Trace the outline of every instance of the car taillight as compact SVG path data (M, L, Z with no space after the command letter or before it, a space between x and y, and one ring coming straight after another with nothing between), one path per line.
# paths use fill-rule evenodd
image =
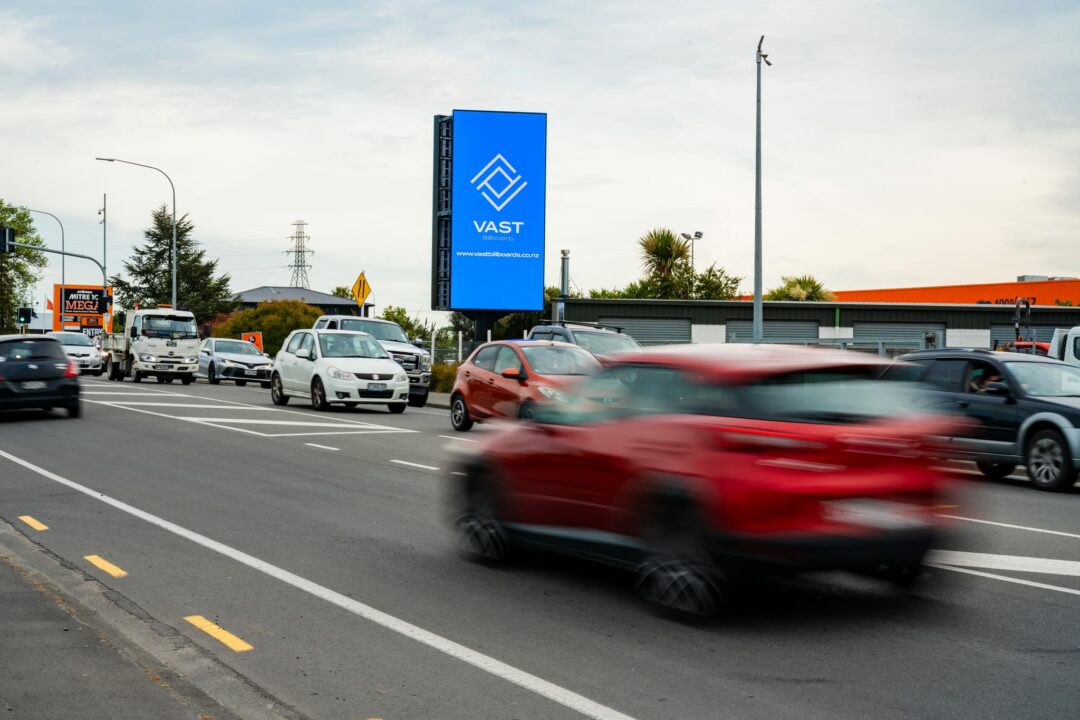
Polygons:
M73 360L69 360L67 369L64 375L65 378L76 377L79 375L79 367L77 363Z

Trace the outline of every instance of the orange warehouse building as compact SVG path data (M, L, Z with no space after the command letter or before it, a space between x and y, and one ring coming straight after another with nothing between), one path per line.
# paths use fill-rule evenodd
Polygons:
M1064 305L1080 307L1080 279L1065 279L1034 278L1015 282L879 289L834 291L837 301L844 302L938 303L943 304L981 304L1014 305L1018 299L1027 299L1031 305L1057 306Z

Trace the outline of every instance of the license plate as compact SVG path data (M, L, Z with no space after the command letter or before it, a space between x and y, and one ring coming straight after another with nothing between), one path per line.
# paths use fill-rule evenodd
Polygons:
M244 374L249 376L253 376L257 375L257 371L252 369L244 370Z
M369 383L367 387L368 391L384 391L388 388L385 383Z
M927 522L919 507L909 503L869 499L847 499L824 502L823 515L830 521L882 529L899 529L925 526Z
M160 364L159 365L155 365L152 367L156 370L166 370L170 369L170 365Z
M38 390L46 388L46 383L42 381L24 381L21 386L25 390Z

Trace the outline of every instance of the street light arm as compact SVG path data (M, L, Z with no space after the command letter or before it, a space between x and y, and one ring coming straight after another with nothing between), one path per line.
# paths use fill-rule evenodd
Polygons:
M165 176L169 183L175 200L175 187L170 177L161 169L153 166L115 158L103 158L99 157L95 160L110 162L117 162L155 170Z

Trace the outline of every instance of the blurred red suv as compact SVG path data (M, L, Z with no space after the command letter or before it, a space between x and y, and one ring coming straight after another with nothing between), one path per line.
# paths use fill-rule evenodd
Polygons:
M635 570L637 588L646 600L679 614L710 615L720 606L726 586L742 574L767 570L848 569L878 575L903 586L915 579L936 533L933 505L941 502L947 481L928 459L932 436L945 435L960 421L950 416L915 414L923 390L913 384L876 382L887 363L865 354L784 346L697 345L653 349L620 358L568 394L567 402L537 406L534 421L516 424L477 443L457 459L451 481L452 512L464 553L487 561L501 560L515 544L536 546Z
M474 422L502 418L532 418L538 404L567 402L569 390L584 377L598 372L602 367L593 355L579 347L566 342L526 341L497 341L482 345L458 368L451 396L451 424L456 431L468 431Z

